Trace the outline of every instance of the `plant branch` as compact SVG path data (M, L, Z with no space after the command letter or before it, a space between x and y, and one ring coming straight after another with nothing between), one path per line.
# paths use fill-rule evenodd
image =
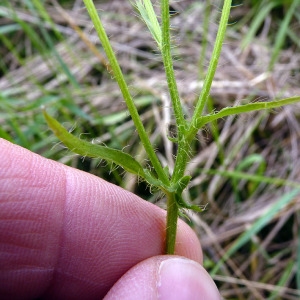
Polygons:
M188 144L185 136L179 140L178 143L178 147L177 156L175 162L174 169L171 181L173 185L174 184L184 175L184 174L188 159L189 155L190 148L189 144Z
M179 137L184 134L186 127L186 121L183 113L180 99L177 86L173 67L171 51L170 32L170 23L169 4L169 0L161 0L161 13L162 23L161 27L162 35L162 44L161 49L162 57L164 65L169 91L176 120L178 131Z
M173 183L180 179L183 175L187 160L186 149L187 147L185 139L187 124L183 113L180 99L176 82L172 60L171 50L170 33L170 23L169 0L161 0L161 6L162 28L162 47L161 51L166 74L167 81L172 103L173 110L175 115L178 133L178 151L175 163L174 170L172 178Z
M137 110L133 100L131 96L127 85L122 72L115 55L108 38L99 16L92 0L83 0L94 25L111 66L112 71L119 86L135 126L140 137L141 141L150 160L159 178L163 183L167 185L169 184L169 180L161 165L161 164L157 157L153 148L140 118Z
M219 27L212 55L206 77L205 76L204 84L199 97L189 128L189 136L195 136L199 128L197 125L199 122L199 118L201 118L202 113L208 98L211 86L217 67L224 39L231 8L231 0L225 0L224 3Z
M179 209L177 205L175 197L175 193L172 193L166 192L167 198L167 214L166 235L166 245L165 254L174 254L175 248L176 237L177 229L177 223L178 219Z
M296 97L287 98L279 100L268 102L261 102L251 103L239 106L231 107L227 107L214 114L204 116L200 119L198 119L198 122L194 125L198 128L202 127L208 123L218 119L221 118L231 115L237 115L243 113L251 112L260 110L271 109L281 107L285 105L292 104L300 101L300 96L294 96ZM191 135L187 137L188 140L193 139L193 135L192 137Z

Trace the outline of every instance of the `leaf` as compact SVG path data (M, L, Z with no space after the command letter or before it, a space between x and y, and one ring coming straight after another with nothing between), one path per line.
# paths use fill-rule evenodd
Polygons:
M139 11L142 18L146 24L149 30L157 44L160 49L161 49L162 41L162 37L161 28L160 26L152 4L150 0L138 0L135 5Z
M179 194L182 194L183 190L186 188L189 183L191 179L191 176L187 175L185 176L183 176L178 182L171 186L172 187L168 190L174 192L175 192Z
M192 176L187 175L185 176L183 176L177 183L172 185L168 190L169 191L175 193L175 199L177 204L179 208L182 208L191 209L198 212L202 212L204 210L203 209L196 205L191 205L189 204L183 199L182 194L183 190L186 188L190 181L191 177Z
M175 194L175 199L177 204L179 208L182 208L191 209L198 212L202 212L203 210L203 209L196 205L191 205L184 201L182 196L179 194Z
M204 116L202 116L197 119L196 128L200 128L206 124L215 120L231 115L235 115L243 113L256 111L261 110L272 109L280 107L287 105L296 103L300 101L300 97L299 96L295 96L295 97L286 98L274 101L266 102L261 102L251 103L239 106L222 108L223 109L216 113Z
M48 125L54 133L64 144L67 147L72 151L78 154L83 156L87 156L93 158L100 158L116 164L120 166L125 170L129 172L144 178L148 181L151 180L151 175L145 172L142 166L130 155L119 150L114 149L99 145L94 144L80 139L76 137L71 134L57 121L49 115L44 110L43 113ZM153 178L153 182L155 182Z
M167 187L158 179L154 176L152 174L148 169L143 169L144 173L144 180L145 178L147 182L151 185L164 188L165 189L169 188Z

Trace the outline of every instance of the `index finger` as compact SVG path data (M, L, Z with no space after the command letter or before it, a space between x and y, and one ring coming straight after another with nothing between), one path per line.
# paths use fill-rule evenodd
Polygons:
M43 296L58 299L79 298L77 299L103 297L115 282L129 269L146 258L163 254L165 235L165 212L156 206L141 199L135 195L97 177L41 157L4 140L0 140L0 151L2 155L0 163L0 295L6 298L34 298ZM176 254L201 262L202 258L201 248L195 233L183 222L179 222L178 227Z

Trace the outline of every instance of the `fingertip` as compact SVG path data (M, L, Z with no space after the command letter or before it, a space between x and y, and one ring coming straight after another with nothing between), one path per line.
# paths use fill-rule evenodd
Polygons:
M8 260L3 256L1 262L6 264L7 269L19 272L23 276L9 278L2 272L12 295L31 295L29 289L39 296L45 292L62 297L71 291L78 297L80 292L91 297L95 295L102 297L120 277L130 268L149 257L162 254L165 240L165 225L166 213L156 206L124 190L94 176L41 157L21 147L0 139L0 151L3 155L0 164L0 185L1 203L0 218L2 225L0 232L0 250L7 249L9 242L13 240L7 253ZM202 253L200 244L196 235L188 225L179 220L177 234L176 254L202 263ZM45 276L37 275L37 271L43 271ZM152 264L154 274L158 268ZM29 262L33 267L28 269Z
M140 263L128 271L113 287L105 297L106 300L117 299L159 299L163 300L167 299L201 299L220 300L221 297L213 280L202 266L198 263L189 259L177 256L157 256L146 260Z
M158 299L164 300L173 299L204 299L217 300L221 299L220 295L214 282L204 268L199 263L182 257L175 257L170 259L162 261L159 268L159 279L157 287L158 293Z

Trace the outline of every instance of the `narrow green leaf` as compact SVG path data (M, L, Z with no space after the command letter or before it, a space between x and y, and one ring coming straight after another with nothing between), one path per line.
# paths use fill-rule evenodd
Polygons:
M152 2L149 0L138 0L140 1L136 1L136 6L143 20L144 21L157 44L159 48L160 49L161 49L162 41L162 37L161 28L158 21L157 17L153 8Z
M231 107L227 107L214 114L212 114L204 116L199 116L196 123L196 128L200 129L202 127L206 124L215 120L221 118L231 115L235 115L243 113L261 110L277 108L282 106L291 104L296 103L300 101L300 97L298 96L294 96L296 97L292 97L274 101L266 102L261 102L251 103L239 106Z
M144 178L151 176L148 174L146 175L144 171L142 166L130 155L119 150L114 149L99 145L94 144L80 139L76 137L71 134L57 121L49 115L44 111L43 113L48 125L52 130L57 137L63 142L65 146L69 148L71 151L83 156L87 156L93 158L100 158L116 164L120 166L125 170L136 175L140 176Z
M189 204L185 201L184 200L182 196L178 194L175 194L175 199L177 204L179 208L184 208L193 210L197 212L202 212L203 210L202 208L196 205L191 205Z
M175 184L174 184L173 188L176 193L181 194L182 194L183 190L186 188L189 183L191 179L191 176L187 175L185 176L184 176Z
M251 42L255 36L257 32L262 25L266 18L270 13L270 11L280 4L280 2L278 1L270 1L270 3L265 3L261 0L261 4L258 8L251 23L251 25L242 41L241 48L244 50Z

